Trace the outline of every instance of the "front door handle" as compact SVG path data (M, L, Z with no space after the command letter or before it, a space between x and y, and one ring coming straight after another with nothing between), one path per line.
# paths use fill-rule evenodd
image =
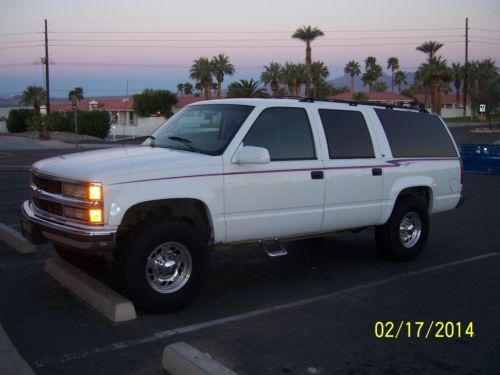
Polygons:
M382 174L382 168L373 168L372 171L372 175L375 176L381 176Z
M322 179L324 178L324 174L323 171L311 171L311 178L314 180L318 179Z

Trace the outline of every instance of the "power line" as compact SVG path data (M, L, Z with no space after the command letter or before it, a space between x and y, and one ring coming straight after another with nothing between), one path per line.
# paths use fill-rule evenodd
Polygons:
M500 30L489 29L483 28L470 28L470 30L476 30L490 32L500 33Z

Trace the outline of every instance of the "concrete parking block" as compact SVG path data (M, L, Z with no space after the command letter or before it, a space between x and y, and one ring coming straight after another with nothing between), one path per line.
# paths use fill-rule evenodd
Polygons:
M173 375L235 375L237 374L213 359L207 354L202 352L188 344L184 342L178 342L173 344L166 346L163 353L162 362L163 368L169 373Z
M18 252L22 254L29 254L37 252L36 247L32 243L22 236L22 234L15 230L0 222L0 240L1 240Z
M132 320L137 318L135 308L132 302L100 282L96 280L78 268L61 259L55 257L47 260L45 264L45 272L49 274L61 284L114 322L120 322Z
M26 362L19 354L0 324L0 374L5 375L33 375L34 373L30 366Z

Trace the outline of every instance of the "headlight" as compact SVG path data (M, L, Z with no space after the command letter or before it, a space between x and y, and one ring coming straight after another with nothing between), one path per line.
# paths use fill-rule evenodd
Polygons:
M89 222L93 224L102 224L103 220L103 212L101 208L84 209L66 206L64 208L64 215L65 217L85 222Z
M74 198L89 201L102 201L102 185L93 183L91 184L83 184L63 183L63 195Z

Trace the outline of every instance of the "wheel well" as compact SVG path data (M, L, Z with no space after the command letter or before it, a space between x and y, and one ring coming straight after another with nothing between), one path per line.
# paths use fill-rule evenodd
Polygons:
M128 209L123 218L117 233L118 241L126 235L129 231L146 221L155 220L180 220L188 223L199 232L203 239L208 243L213 239L212 232L212 227L208 210L204 203L195 199L170 199L168 200L159 200L144 202L135 205Z
M432 208L432 192L430 188L425 186L420 186L418 187L413 187L407 188L401 191L398 196L396 203L396 205L399 201L408 197L413 197L418 198L422 200L429 213L431 212Z

